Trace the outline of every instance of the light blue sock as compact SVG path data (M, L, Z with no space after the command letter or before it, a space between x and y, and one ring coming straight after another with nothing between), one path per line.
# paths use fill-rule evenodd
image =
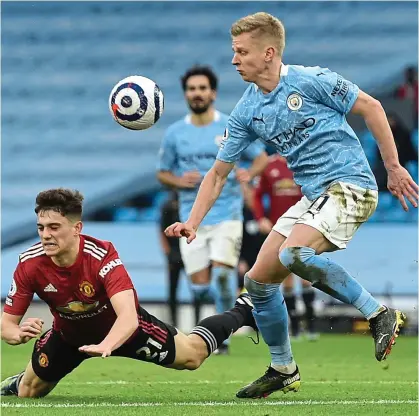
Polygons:
M197 284L192 283L190 284L193 294L194 298L199 301L202 302L210 297L210 284Z
M343 267L328 258L316 255L314 249L307 247L288 247L281 251L279 258L282 264L292 272L305 279L312 282L313 286L326 293L343 302L354 306L368 319L374 316L382 306L379 302L372 297L370 293L365 290Z
M236 269L220 266L216 266L212 268L211 275L210 293L214 301L217 314L220 314L234 307L238 286ZM226 339L222 344L229 345L231 339Z
M212 268L211 277L211 293L214 299L217 314L222 313L234 307L236 298L238 285L237 278L237 270L229 267L217 266Z
M288 365L294 361L291 348L288 331L288 314L284 299L278 284L263 284L252 280L246 273L244 283L254 305L253 313L258 327L266 344L268 345L273 365L282 366Z

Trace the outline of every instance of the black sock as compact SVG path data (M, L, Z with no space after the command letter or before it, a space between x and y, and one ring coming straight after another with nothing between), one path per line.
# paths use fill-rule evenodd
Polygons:
M291 323L291 334L294 336L298 336L300 332L300 329L299 318L297 314L296 307L296 298L293 292L290 292L284 291L284 297L287 308Z
M245 307L237 306L232 309L221 314L211 316L202 320L192 331L191 334L195 334L201 337L207 345L208 355L209 355L236 331L244 325L248 320L248 311Z
M314 309L313 305L315 297L315 293L313 288L309 287L305 288L303 288L302 297L303 300L305 305L305 317L306 321L307 329L308 332L313 333L315 329L315 324L314 326L315 320Z
M177 327L178 322L177 321L177 304L178 306L177 297L177 290L181 269L180 265L176 263L169 263L169 305L172 324L173 326Z
M24 374L24 371L22 371L22 372L14 376L13 375L14 379L12 383L11 383L9 387L12 393L18 396L18 388L21 380Z
M201 300L195 297L193 301L194 310L195 324L197 326L200 320L201 304Z

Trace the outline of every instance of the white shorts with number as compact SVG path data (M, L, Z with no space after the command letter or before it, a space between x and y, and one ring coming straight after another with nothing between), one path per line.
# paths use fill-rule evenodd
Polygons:
M287 210L278 220L272 229L287 237L290 235L292 228L295 224L303 224L311 226L319 231L332 243L340 249L344 249L357 230L375 211L378 201L378 192L374 190L368 190L352 184L341 182L336 182L329 187L320 197L313 201L311 201L304 197L296 204Z
M186 273L190 275L208 267L211 261L215 261L233 267L237 266L241 248L243 229L242 221L233 220L229 221L224 221L218 224L202 226L198 228L196 238L188 245L185 238L180 238L180 250Z

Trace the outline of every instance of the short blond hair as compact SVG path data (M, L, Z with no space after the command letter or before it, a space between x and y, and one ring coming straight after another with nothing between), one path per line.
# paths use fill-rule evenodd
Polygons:
M285 29L283 23L277 18L268 13L263 12L259 12L254 14L243 17L236 21L232 26L230 32L233 37L237 36L243 33L255 32L256 37L263 36L271 38L278 50L278 54L282 56L285 46Z

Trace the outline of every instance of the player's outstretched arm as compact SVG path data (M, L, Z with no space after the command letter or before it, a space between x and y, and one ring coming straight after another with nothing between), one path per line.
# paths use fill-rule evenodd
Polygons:
M110 298L111 303L116 314L117 318L108 334L100 344L96 345L88 345L80 347L79 351L84 352L91 356L105 358L111 355L111 353L122 345L131 337L138 327L138 318L133 289L129 289L117 293Z
M400 165L397 150L392 132L390 127L384 110L380 102L367 94L360 90L358 97L351 110L352 113L360 115L364 118L366 125L377 141L384 164L388 174L388 188L391 193L398 198L405 211L407 211L408 207L405 198L407 198L412 205L417 209L418 193L419 188L406 169Z
M1 339L11 345L18 345L26 343L32 339L37 337L42 333L43 320L39 318L28 318L20 325L23 316L14 315L4 312L1 318Z
M217 159L212 168L206 174L201 184L196 198L188 219L185 223L180 223L178 222L166 228L165 232L168 237L177 237L179 238L183 236L187 238L187 242L190 243L195 237L195 233L203 219L218 198L222 190L228 176L234 166L234 163L229 163L218 160Z

